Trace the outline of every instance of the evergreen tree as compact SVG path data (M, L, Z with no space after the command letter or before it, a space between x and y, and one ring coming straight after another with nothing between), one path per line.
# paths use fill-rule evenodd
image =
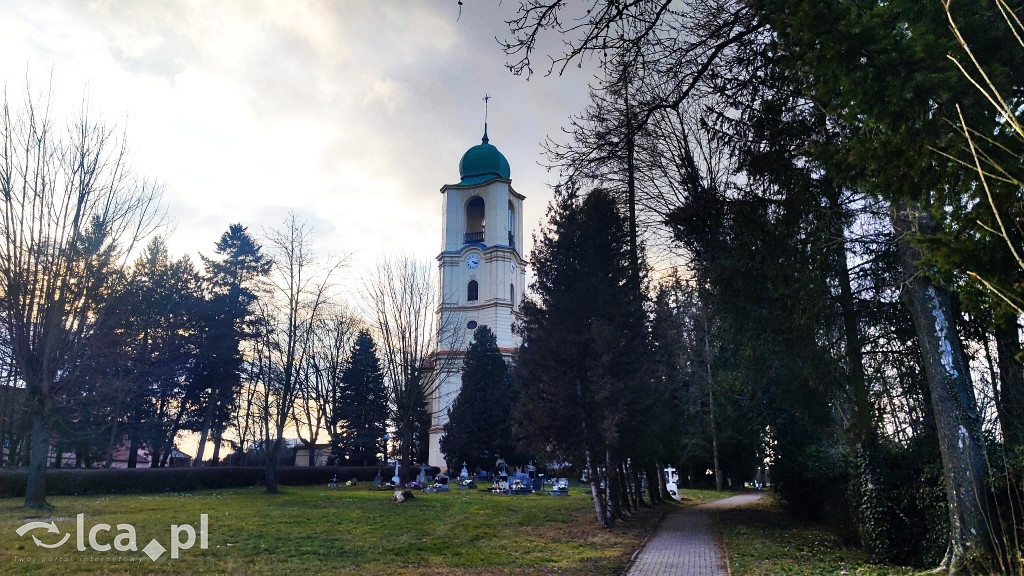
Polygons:
M429 446L432 417L428 407L428 402L423 386L418 386L411 391L413 399L410 405L409 417L411 422L410 429L410 457L411 463L427 463L429 459Z
M873 193L889 201L891 224L897 235L903 277L902 298L913 319L930 392L942 460L951 531L945 566L951 574L964 573L992 558L992 515L985 495L988 472L979 410L958 321L956 276L931 262L929 245L944 241L951 223L950 215L963 198L977 197L980 188L976 174L943 156L962 156L966 145L958 125L962 121L981 134L996 134L1005 123L947 55L960 52L943 4L905 0L875 3L757 2L761 17L778 33L776 46L791 73L805 82L808 97L843 126L843 137L811 152L849 186ZM950 3L951 14L965 35L976 40L973 50L989 73L987 78L1000 92L1020 94L1021 54L1002 48L1016 43L994 3Z
M252 334L253 308L257 297L256 282L270 271L271 262L262 252L261 247L241 224L232 224L216 243L215 250L220 259L202 257L206 269L208 298L201 312L205 328L200 361L197 365L194 377L194 386L202 398L203 406L197 418L197 423L201 436L194 465L201 465L208 436L212 430L214 444L213 463L217 464L222 435L240 388L243 361L239 345Z
M354 465L370 465L377 462L384 453L384 438L388 413L387 400L384 378L372 336L366 330L360 330L352 347L349 364L342 374L340 388L334 413L338 421L338 435L335 441L335 460L343 460Z
M462 387L449 412L440 446L450 470L459 470L463 462L471 469L478 467L484 470L492 469L500 456L509 464L514 462L511 412L514 401L511 372L498 347L496 337L487 326L480 326L474 333L474 337L465 355L462 374Z
M151 449L152 466L159 467L173 447L175 438L186 422L187 413L194 408L197 399L189 384L201 346L203 297L200 278L190 258L185 256L176 261L171 261L163 238L155 238L133 267L126 296L128 303L124 316L123 332L127 335L124 365L133 367L138 383L140 395L137 402L130 404L126 418L131 448L146 446ZM130 449L128 467L135 467L135 452Z
M570 461L584 466L590 479L597 520L602 527L613 525L621 499L619 470L630 454L621 452L629 443L625 423L648 416L635 411L639 405L633 402L643 371L647 339L642 303L631 286L630 250L627 226L612 197L599 188L581 199L572 187L556 197L532 256L538 274L533 287L536 295L522 305L521 342L515 373L518 396L515 424L528 449L556 461ZM607 491L600 486L604 477Z

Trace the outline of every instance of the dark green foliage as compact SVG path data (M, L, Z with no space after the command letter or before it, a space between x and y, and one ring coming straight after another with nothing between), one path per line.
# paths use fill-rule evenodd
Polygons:
M199 348L200 319L198 313L203 301L199 277L188 256L172 262L164 240L158 236L151 241L144 252L109 293L107 303L89 340L89 354L78 363L78 381L82 386L73 400L60 404L57 430L62 450L76 452L84 465L94 462L105 462L112 449L126 440L138 446L151 447L158 460L163 450L170 445L182 424L178 414L189 411L187 383Z
M538 273L534 289L536 298L523 303L521 331L524 340L516 364L516 380L519 393L516 424L534 450L541 452L554 451L553 456L580 461L584 444L604 448L603 438L614 439L623 415L619 412L629 393L627 383L636 380L642 358L644 339L638 302L627 292L628 265L624 223L610 197L599 189L582 198L571 190L562 193L550 210L548 223L531 258Z
M470 469L493 470L498 457L502 457L510 465L516 464L512 432L512 410L515 398L510 370L498 347L495 335L487 326L480 326L474 333L474 338L466 352L462 374L462 386L450 409L441 442L441 449L450 470L460 470L463 463Z
M338 421L339 433L335 440L335 460L366 466L382 458L385 449L383 437L385 433L388 414L387 400L383 375L373 339L369 332L362 330L358 334L352 347L349 364L342 374L340 387L334 413Z
M647 455L652 462L672 463L685 472L687 460L699 453L707 456L709 445L707 417L698 409L704 396L687 374L686 343L692 340L692 331L687 330L681 286L676 278L673 284L659 286L654 299L650 323L650 336L651 348L648 363L650 378L647 392L651 410L637 423L646 429L637 433L645 439Z
M518 396L515 420L516 434L524 439L524 448L554 461L572 462L588 468L599 523L605 527L615 520L620 496L617 488L623 481L620 467L646 438L638 437L645 422L657 423L647 411L651 399L643 385L648 339L642 302L630 287L630 259L626 225L611 196L599 188L581 199L572 187L558 195L548 214L548 222L537 241L532 260L538 275L533 286L535 297L523 303L520 329L523 339L518 355L515 374ZM610 496L606 510L597 484L599 465L606 468Z
M916 437L910 445L903 446L890 442L882 442L859 455L852 466L859 467L850 486L850 496L858 517L858 527L863 545L877 561L926 566L938 564L942 559L949 537L943 482L936 440L929 434Z
M255 283L270 271L271 262L262 252L262 248L241 224L232 224L216 243L215 251L219 258L202 257L206 270L207 299L200 311L203 328L199 359L195 366L193 381L194 392L199 402L199 409L195 417L194 429L201 432L200 457L208 434L212 431L217 447L239 392L243 362L240 345L243 341L251 338L254 333L254 307L256 302Z
M431 422L431 415L427 408L427 399L421 386L415 393L415 400L412 404L411 417L412 422L410 452L412 463L426 463L429 458L429 442Z
M263 468L256 466L239 467L225 466L198 468L140 468L128 470L120 469L57 469L48 471L48 489L52 495L105 494L119 494L165 492L180 492L198 490L258 486L263 484L265 477ZM374 466L335 466L307 467L281 466L278 470L280 484L297 486L316 484L326 485L334 477L344 481L354 478L361 482L371 482L378 472L378 468ZM0 498L24 496L27 475L26 471L0 471ZM436 474L440 469L427 467L428 474ZM411 474L418 475L420 466L413 466Z

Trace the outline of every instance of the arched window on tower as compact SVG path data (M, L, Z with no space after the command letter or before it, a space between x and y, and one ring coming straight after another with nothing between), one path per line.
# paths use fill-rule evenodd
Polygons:
M510 284L510 299L513 310L516 306L515 293L515 289L514 284Z
M485 233L485 202L481 197L475 196L469 200L466 206L466 226L464 238L464 243L483 242Z
M515 250L515 209L511 199L508 204L508 245Z
M467 301L474 302L478 300L478 284L476 280L471 280L467 286Z

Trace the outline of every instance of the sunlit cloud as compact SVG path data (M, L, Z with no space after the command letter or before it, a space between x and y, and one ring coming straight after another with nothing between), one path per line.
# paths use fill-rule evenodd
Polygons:
M10 97L20 98L27 80L38 90L45 90L52 76L55 106L63 115L78 108L84 93L93 109L126 130L136 170L161 182L174 224L168 241L173 256L211 254L215 241L231 222L241 222L257 234L277 225L291 209L313 226L320 255L351 255L344 283L355 300L361 276L384 254L404 253L431 260L441 249L441 185L458 181L458 163L463 151L479 142L483 126L483 95L490 92L490 137L512 163L513 186L527 197L523 221L529 230L539 222L551 195L547 183L555 179L538 166L540 142L585 104L586 70L564 77L526 81L509 75L496 39L516 2L467 3L458 22L456 2L266 1L17 0L0 4L0 69Z

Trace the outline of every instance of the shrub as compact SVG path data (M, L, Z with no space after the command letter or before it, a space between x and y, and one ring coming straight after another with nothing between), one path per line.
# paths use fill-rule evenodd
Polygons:
M46 472L47 495L116 494L165 492L182 492L206 489L221 489L263 485L264 471L262 467L226 467L107 469L51 469ZM346 467L278 467L278 474L280 485L300 485L327 484L334 475L341 481L353 479L363 482L371 482L378 472L377 466ZM0 497L23 497L25 493L27 470L0 470ZM389 480L392 469L386 467L381 470L385 481ZM440 470L435 467L427 467L428 474L436 474ZM412 466L412 475L419 474L420 467Z
M858 472L849 487L851 501L858 517L858 525L863 544L876 561L921 566L936 565L941 561L948 541L948 520L941 464L934 435L918 435L907 446L889 442L878 442L868 453L859 455L856 464Z

